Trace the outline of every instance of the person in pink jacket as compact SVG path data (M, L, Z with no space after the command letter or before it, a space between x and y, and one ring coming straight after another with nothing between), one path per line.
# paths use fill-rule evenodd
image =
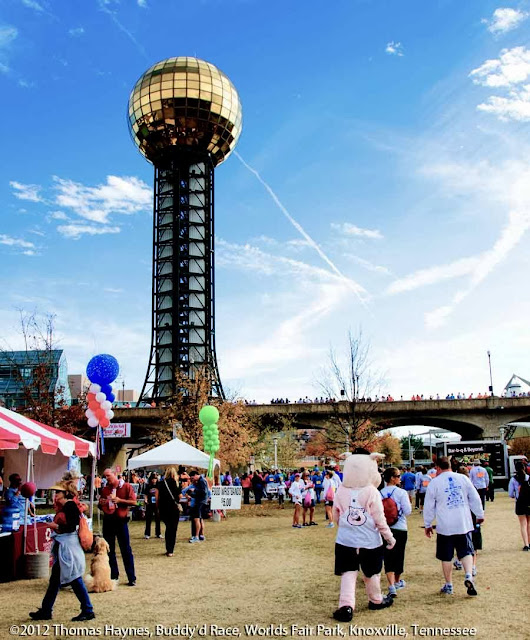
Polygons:
M382 481L377 466L377 461L385 457L381 454L364 452L358 449L359 453L349 456L345 461L343 482L336 492L333 507L333 518L338 527L335 549L335 575L341 575L339 607L332 616L337 620L343 622L351 622L355 605L355 590L358 571L362 570L365 586L369 601L368 608L375 610L385 608L393 604L392 597L382 595L380 583L380 575L383 565L384 549L381 535L387 542L387 549L391 549L395 544L395 540L385 518L381 495L377 488Z

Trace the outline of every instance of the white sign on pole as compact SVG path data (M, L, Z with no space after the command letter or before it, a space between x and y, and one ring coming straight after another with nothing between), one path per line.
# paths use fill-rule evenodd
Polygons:
M107 427L103 427L103 432L104 438L123 438L130 437L131 433L131 423L112 423Z
M241 509L242 486L212 486L211 490L212 494L211 501L211 510Z

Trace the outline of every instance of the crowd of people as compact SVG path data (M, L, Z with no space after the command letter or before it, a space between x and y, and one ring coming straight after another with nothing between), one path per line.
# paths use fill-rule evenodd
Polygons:
M416 402L442 400L464 400L485 399L491 397L491 392L479 392L478 394L470 393L470 395L460 392L455 395L452 391L444 397L439 394L434 395L414 394L408 399L401 395L398 401L411 401ZM328 404L336 403L337 399L333 397L319 397L311 398L308 396L292 401L287 398L275 398L271 399L269 404ZM357 402L367 403L382 402L393 402L398 399L389 394L379 396L378 394L374 396L365 396L357 398ZM521 398L530 396L530 391L517 393L514 391L508 393L505 389L500 397ZM245 404L252 406L257 404L256 400L249 401L245 400ZM345 396L340 398L344 400Z
M344 500L343 477L340 467L285 470L278 469L239 474L224 473L218 480L224 486L242 486L243 504L250 504L251 493L256 504L277 499L280 509L290 500L293 508L292 529L317 527L316 504L324 503L325 527L338 528L336 565L340 570L338 575L364 570L366 582L377 596L368 604L371 609L388 607L407 584L403 578L408 537L407 520L415 508L423 515L425 536L431 537L436 523L436 557L441 563L444 579L441 594L453 595L453 571L463 570L465 587L469 596L476 596L477 554L482 548L482 525L484 521L486 502L494 500L493 473L487 461L476 459L470 464L464 464L457 459L441 457L427 467L391 466L380 470L378 491L379 513L384 513L384 520L367 517L374 508L373 495L369 506L363 507L362 494L356 493L352 504ZM132 484L111 469L106 469L102 474L98 502L103 515L102 536L108 542L111 580L119 580L116 543L119 547L129 586L134 587L137 580L129 533L129 515L131 510L142 509L145 513L145 540L150 539L153 525L156 538L162 538L161 522L165 525L166 556L173 557L181 514L187 515L191 525L190 543L200 543L206 540L204 522L210 515L210 484L197 470L169 467L164 474L129 474L135 486L142 487L143 505L139 506L136 492ZM40 608L29 615L34 620L49 620L61 586L70 584L80 603L81 613L73 621L92 620L95 616L90 598L82 579L84 562L77 532L86 507L81 500L80 479L67 474L54 486L56 515L52 524L54 543L52 552L54 563L48 587ZM514 498L525 552L530 551L530 489L528 460L516 462L516 472L509 485L509 496ZM368 555L350 570L352 565L345 547L362 532L362 526L367 532L362 543L373 544ZM338 621L350 621L354 609L344 598L341 589L341 604L334 615ZM372 579L384 567L389 592L379 598L380 589Z

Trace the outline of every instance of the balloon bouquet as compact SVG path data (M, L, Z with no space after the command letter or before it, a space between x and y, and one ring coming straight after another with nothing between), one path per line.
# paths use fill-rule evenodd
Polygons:
M93 357L89 362L86 369L87 375L91 383L87 397L88 408L85 412L89 426L98 430L96 441L98 444L98 458L103 449L103 436L101 428L105 428L109 426L110 422L114 416L112 409L112 404L115 399L111 384L117 377L119 373L119 365L116 359L112 356L108 354L101 354Z
M217 422L219 418L219 413L217 407L210 405L206 405L199 411L199 419L203 426L203 431L204 451L210 454L209 467L208 465L207 477L213 478L214 455L220 448L219 434Z

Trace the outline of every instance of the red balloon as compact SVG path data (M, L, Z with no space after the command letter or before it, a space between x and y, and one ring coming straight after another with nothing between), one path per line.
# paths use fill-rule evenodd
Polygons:
M93 401L95 401L96 394L94 393L88 393L87 396L87 402L89 403Z
M23 497L28 499L32 497L35 493L37 489L37 487L35 483L31 482L25 482L20 488L20 492Z
M104 428L108 427L110 424L110 422L108 418L105 417L100 419L100 426Z
M106 418L106 412L104 409L98 408L95 412L95 416L99 419L100 423L100 425L102 424L101 420L105 418Z

